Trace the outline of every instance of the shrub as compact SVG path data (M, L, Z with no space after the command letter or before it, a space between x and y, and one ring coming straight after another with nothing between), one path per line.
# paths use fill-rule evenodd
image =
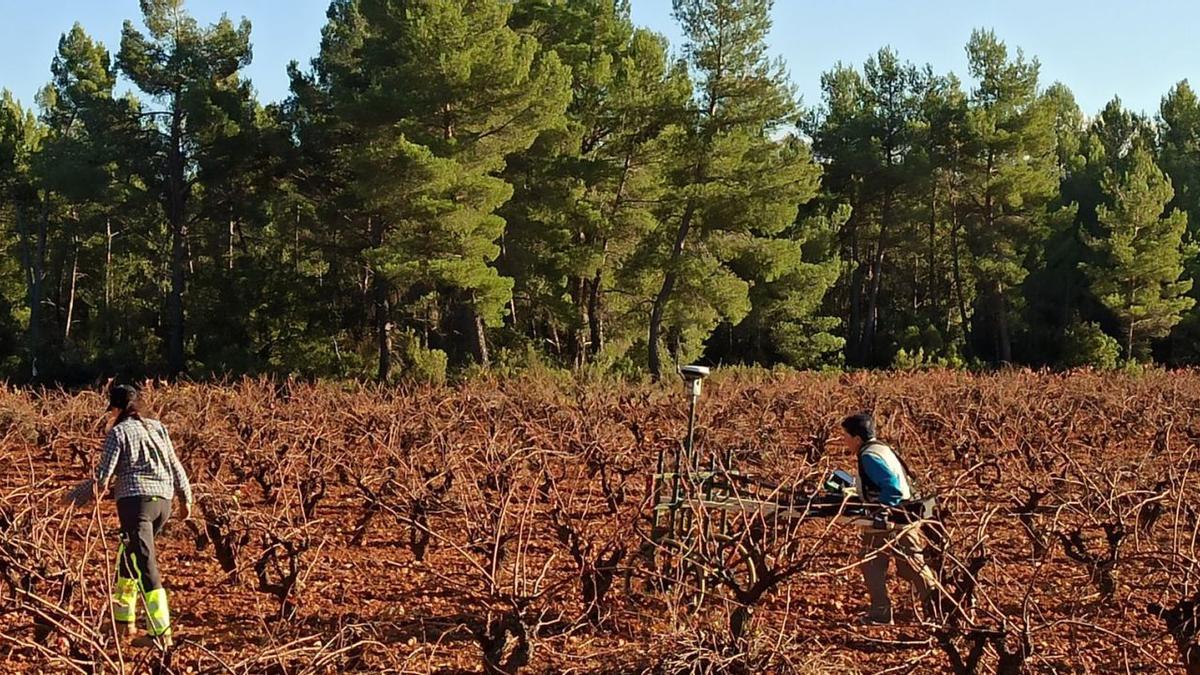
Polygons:
M415 333L408 331L399 340L406 366L404 372L400 373L400 378L406 381L441 386L447 382L448 356L444 350L426 348Z
M1103 369L1113 369L1117 367L1121 353L1121 347L1117 340L1106 334L1097 323L1075 321L1068 328L1064 336L1063 363L1067 368L1091 367Z

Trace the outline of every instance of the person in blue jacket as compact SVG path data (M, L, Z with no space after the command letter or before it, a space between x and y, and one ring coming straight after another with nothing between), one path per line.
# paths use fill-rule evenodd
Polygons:
M860 566L870 600L870 608L862 618L864 624L891 624L893 613L887 587L889 562L895 560L898 575L910 583L923 605L927 604L936 582L923 557L924 542L917 525L896 524L890 529L863 529L861 554L864 559ZM842 443L857 456L859 492L864 501L888 507L897 507L914 498L913 482L903 461L891 447L877 439L874 419L870 413L862 412L845 418L841 425L843 433Z

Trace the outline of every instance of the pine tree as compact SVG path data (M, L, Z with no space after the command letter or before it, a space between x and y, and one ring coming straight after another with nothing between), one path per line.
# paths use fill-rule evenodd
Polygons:
M310 72L302 72L294 61L288 68L292 92L283 109L284 122L295 141L295 157L286 182L292 198L292 242L306 241L307 247L293 246L292 259L296 269L307 269L319 277L320 285L303 316L296 317L308 338L293 342L291 363L311 364L310 354L320 354L318 372L330 372L339 376L366 377L382 369L391 370L389 332L390 312L379 311L379 305L388 298L372 288L382 288L378 275L364 276L369 227L373 223L354 192L353 145L365 143L366 133L335 108L332 92L334 87L362 86L360 52L367 30L357 0L337 0L329 5L318 56L312 60ZM374 345L374 354L359 346Z
M1055 112L1056 160L1059 176L1058 194L1048 207L1052 213L1049 233L1043 246L1042 264L1031 271L1024 287L1029 327L1030 353L1038 365L1062 364L1070 367L1078 365L1065 346L1067 333L1092 330L1094 323L1080 323L1077 316L1090 301L1087 281L1079 267L1088 253L1079 238L1083 220L1079 216L1080 203L1089 203L1094 215L1095 203L1087 155L1088 131L1084 116L1069 88L1058 82L1046 89L1043 97Z
M198 221L193 201L204 172L207 150L231 133L230 110L243 111L252 92L239 73L251 61L250 24L245 18L236 27L226 16L210 27L202 27L185 12L183 0L140 0L146 31L145 35L126 20L117 61L121 72L155 101L162 101L163 108L137 113L149 121L132 152L139 156L130 159L142 168L144 182L161 204L171 243L169 262L170 283L166 306L166 354L169 373L175 376L186 371L185 292L189 267L194 265L189 232Z
M495 211L511 197L512 187L500 177L509 155L526 149L544 128L562 125L569 94L569 73L554 55L541 53L534 38L516 33L507 25L512 5L501 1L423 0L405 3L366 0L334 3L310 94L313 107L328 106L322 124L335 153L352 158L340 168L342 185L328 196L344 204L363 236L355 244L370 272L380 379L389 378L395 304L413 308L407 322L456 351L470 353L479 364L489 362L485 326L499 326L511 297L512 280L499 275L494 267L505 222Z
M202 188L191 199L190 271L188 299L192 322L191 354L194 367L212 373L261 372L291 340L303 339L304 330L295 322L306 313L316 279L300 266L307 254L299 248L297 221L301 206L280 179L294 163L286 127L278 106L262 107L255 99L248 80L228 81L203 108L204 127L198 135L205 151L198 156L198 169L204 175Z
M842 261L836 256L837 235L849 217L849 208L844 206L830 214L820 213L802 217L773 237L730 238L734 250L721 254L738 278L753 281L749 290L750 312L736 325L728 324L710 339L705 351L706 358L728 363L766 364L783 363L800 368L817 368L841 362L837 353L846 346L846 340L837 334L842 326L840 318L824 315L823 302L827 293L841 275Z
M1038 251L1047 233L1046 209L1057 189L1056 143L1053 108L1038 92L1039 62L1026 60L1020 51L1010 60L1007 47L990 31L975 31L967 47L970 74L979 81L972 93L968 115L969 153L964 157L965 233L983 321L973 318L974 330L980 335L990 334L990 350L995 361L1012 362L1014 305L1019 299L1019 288L1030 270L1029 254Z
M84 376L93 369L112 345L108 331L114 274L111 251L113 218L121 219L125 193L123 176L129 175L120 162L124 152L120 142L133 105L128 101L113 99L116 73L105 46L91 39L78 23L62 37L51 65L52 80L38 95L47 136L32 161L32 171L39 190L40 213L47 231L47 253L54 263L48 275L55 280L49 304L55 312L37 323L42 361L47 368L56 368L56 380L69 372ZM48 334L39 332L44 328L54 329Z
M8 311L0 319L0 326L6 329L0 340L15 348L9 354L25 353L24 365L5 358L2 366L11 372L23 365L21 379L37 380L40 375L37 358L40 351L40 313L46 242L45 220L38 218L38 195L30 166L33 155L38 151L45 132L32 113L21 106L6 88L0 91L0 222L6 261L16 260L18 264L12 269L6 263L0 270L0 289L3 293L1 302ZM23 327L26 339L23 349L16 350L17 334Z
M1200 232L1200 99L1185 79L1179 83L1163 98L1160 109L1158 142L1160 158L1159 163L1170 178L1175 192L1172 205L1188 215L1190 230L1193 234L1193 239L1197 239L1196 233Z
M659 215L660 227L648 236L640 252L641 274L634 283L654 288L648 318L648 367L655 377L662 376L662 338L676 360L691 359L719 321L740 322L750 310L749 281L738 276L727 263L763 239L775 238L796 221L799 206L815 196L819 171L803 144L771 137L782 127L797 120L797 107L782 64L766 57L766 39L770 26L770 0L675 0L674 11L686 37L685 51L698 83L689 120L668 137L673 147L672 198L666 201Z
M634 25L628 0L333 0L312 68L289 67L293 95L281 105L260 106L244 73L251 56L249 23L198 24L177 0L140 0L141 20L126 23L116 60L78 25L63 33L33 114L6 94L0 98L0 376L77 383L104 375L290 373L393 380L397 358L422 379L444 381L446 366L548 357L560 365L632 368L642 358L659 377L672 359L799 366L961 364L964 358L1038 365L1112 361L1113 335L1126 356L1186 365L1198 358L1200 238L1200 99L1185 80L1165 95L1156 119L1129 111L1115 98L1088 120L1065 84L1039 85L1039 64L986 31L975 31L967 48L970 86L883 48L857 66L838 64L822 77L822 105L810 114L799 107L782 63L767 56L771 0L672 0L685 39L675 58L664 38ZM122 77L137 93L114 95Z
M547 344L576 366L598 357L606 342L614 340L618 346L629 342L628 327L613 319L623 315L623 297L609 298L608 291L636 242L654 225L652 207L663 191L661 135L683 112L691 92L684 68L670 63L664 39L632 25L627 2L610 0L526 0L515 5L512 25L537 37L546 49L555 51L572 70L572 99L565 128L546 130L528 151L511 159L506 176L517 192L504 211L508 223L502 269L514 276L521 317L513 316L513 324L527 327L528 337Z
M1190 252L1184 243L1187 215L1178 210L1164 211L1173 196L1173 189L1147 149L1137 145L1129 154L1124 170L1109 169L1103 182L1103 190L1113 206L1101 205L1098 209L1099 236L1085 236L1085 242L1100 259L1098 263L1083 266L1094 294L1119 320L1123 328L1126 357L1132 360L1149 338L1164 337L1196 301L1187 296L1193 282L1183 277L1185 255Z
M1188 218L1188 242L1200 242L1200 100L1186 79L1177 84L1163 99L1160 107L1157 144L1159 165L1170 178L1175 194L1170 206L1186 213ZM1200 355L1200 312L1193 308L1172 334L1168 359L1174 363L1196 363ZM1185 262L1187 277L1195 279L1200 275L1200 255L1193 255ZM1200 298L1200 289L1194 286L1191 292L1192 298Z
M898 252L912 240L912 202L919 187L916 170L920 160L916 145L920 99L918 92L919 74L913 65L901 62L894 50L884 48L865 62L862 73L846 68L837 69L823 77L825 109L814 131L814 148L828 164L831 185L849 189L851 213L841 238L847 243L842 253L853 265L849 281L848 361L860 365L878 365L877 345L880 322L892 318L885 299L889 294L887 279L900 259L910 260L909 251ZM913 317L896 318L896 323L904 323ZM901 284L898 274L892 281Z
M911 229L914 267L923 268L923 274L914 268L913 279L924 278L924 283L911 289L915 303L925 303L929 330L922 338L918 348L933 356L955 360L961 358L961 346L969 323L966 308L973 300L972 290L964 281L958 253L962 227L963 174L960 166L966 138L967 96L955 75L937 75L931 66L925 66L918 82L919 105L915 116L914 149L920 206L914 210L923 223Z
M1153 129L1145 118L1128 110L1115 97L1079 132L1082 115L1062 86L1048 89L1046 96L1056 108L1057 163L1060 171L1059 194L1050 207L1059 209L1051 220L1051 232L1043 248L1043 265L1033 271L1026 286L1033 335L1038 342L1036 350L1048 363L1059 362L1068 366L1071 360L1063 350L1065 333L1077 323L1102 325L1115 334L1119 330L1109 310L1096 299L1084 270L1086 265L1104 265L1104 258L1087 245L1086 240L1103 236L1103 229L1098 219L1098 209L1103 206L1114 207L1113 195L1105 190L1105 180L1110 174L1123 175L1128 171L1134 147L1149 148L1153 138Z

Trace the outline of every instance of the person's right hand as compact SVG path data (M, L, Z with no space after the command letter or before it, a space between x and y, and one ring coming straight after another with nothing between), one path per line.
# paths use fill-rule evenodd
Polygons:
M183 511L183 519L186 521L191 519L193 511L193 506L191 502L184 502L182 507Z

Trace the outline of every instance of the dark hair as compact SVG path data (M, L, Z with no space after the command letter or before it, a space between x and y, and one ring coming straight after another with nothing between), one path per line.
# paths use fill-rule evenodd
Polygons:
M872 415L869 412L863 411L845 418L841 423L842 428L850 435L860 438L864 443L874 439L876 434L875 422Z
M116 421L117 425L128 418L141 419L141 406L137 389L129 385L113 385L109 391L109 409L119 409L120 413Z

